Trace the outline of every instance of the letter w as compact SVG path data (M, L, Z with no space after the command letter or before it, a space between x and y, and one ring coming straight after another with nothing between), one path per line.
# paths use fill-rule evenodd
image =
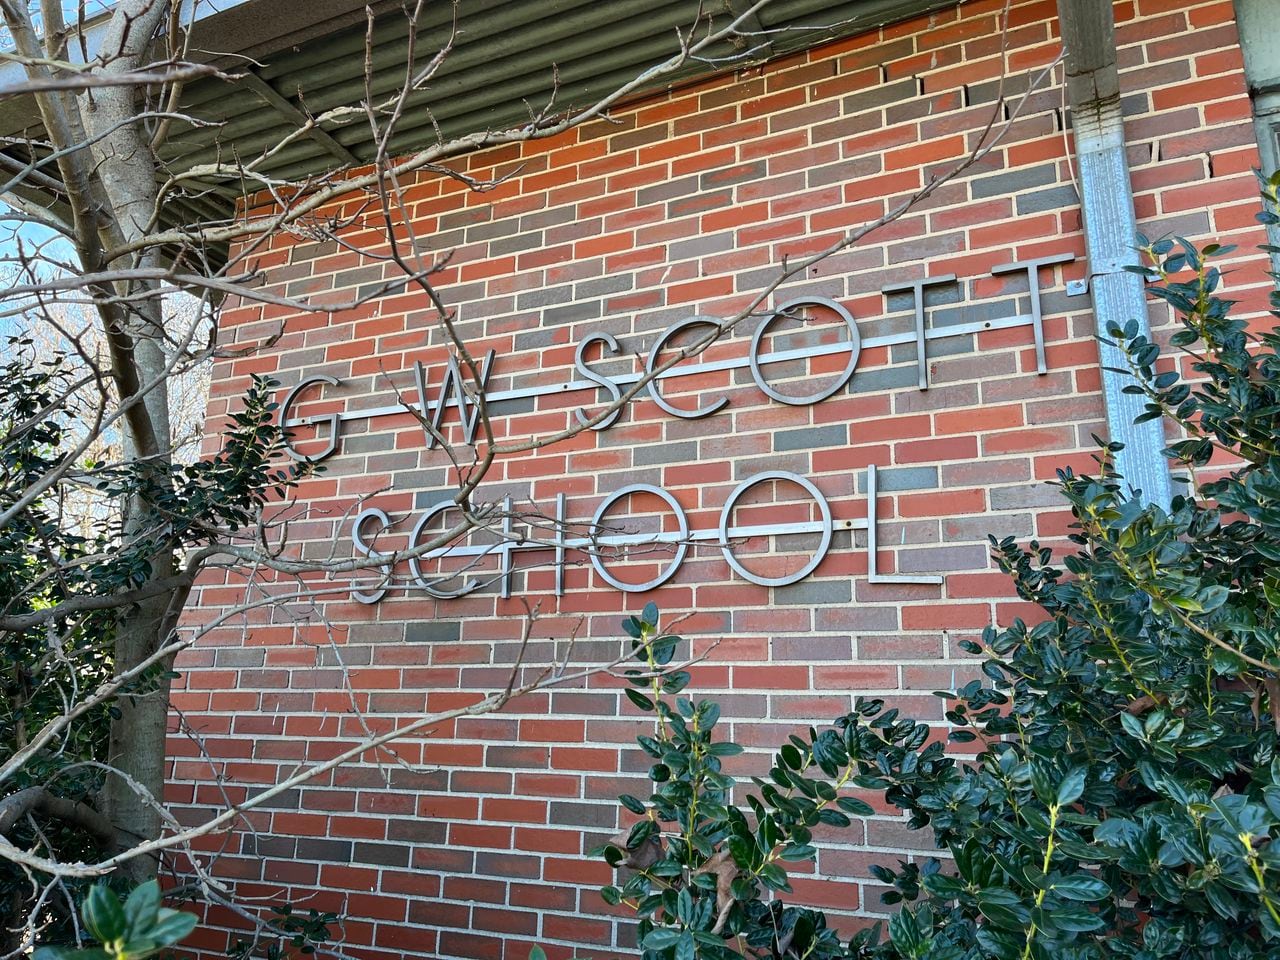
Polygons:
M475 388L465 380L455 356L450 356L446 370L430 414L430 429L426 430L428 449L434 449L438 444L445 411L451 391L458 409L464 432L464 443L472 444L478 424L479 412ZM424 422L428 414L426 370L418 360L415 364L415 378ZM478 389L481 393L486 390L496 351L491 349L487 353L480 370L480 381Z

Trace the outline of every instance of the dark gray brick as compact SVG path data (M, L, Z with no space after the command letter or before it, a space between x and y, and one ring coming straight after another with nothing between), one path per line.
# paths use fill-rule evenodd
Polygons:
M405 642L418 643L456 642L460 641L461 625L459 621L428 620L413 622L406 625L405 632Z
M425 470L403 470L395 471L392 476L392 488L400 490L410 489L414 490L436 488L447 479L449 472L448 468L441 467ZM455 491L450 491L447 495L451 497ZM423 444L425 445L425 432Z
M1204 211L1193 211L1173 216L1161 216L1158 221L1158 232L1163 235L1174 235L1186 237L1202 236L1210 233L1209 214Z
M215 665L219 667L263 667L265 656L265 650L258 648L217 648L215 655Z
M831 580L818 580L810 579L778 589L779 603L792 604L826 604L847 603L852 601L852 583L849 579Z
M373 266L359 266L352 270L345 270L333 275L333 284L335 288L342 287L356 287L363 283L379 283L383 277L383 269L380 264Z
M489 245L488 250L490 256L499 256L538 248L545 242L542 233L527 233L493 240Z
M448 230L442 229L434 232L427 236L416 238L413 245L417 251L427 253L448 250L462 245L465 241L466 232L465 227L458 227Z
M410 849L407 845L365 842L355 842L352 861L357 863L372 864L386 866L408 866Z
M668 261L672 262L689 259L697 259L709 255L726 251L733 248L735 240L732 234L728 232L703 235L687 240L670 244L668 248Z
M305 860L316 860L340 863L350 863L353 844L349 841L342 841L319 838L300 838L297 843L297 858Z
M525 879L535 879L541 877L541 860L535 856L522 856L510 853L497 853L477 851L475 871L479 876L502 877L513 877Z
M414 497L414 508L420 510L432 506L442 500L451 498L456 493L456 489L444 488L418 490Z
M938 328L984 322L1025 313L1024 306L1029 308L1029 304L1024 304L1016 297L1009 296L998 300L964 302L956 306L940 307L929 311L928 320L930 328ZM971 338L966 338L972 344Z
M578 283L575 288L575 295L584 298L593 298L633 290L635 283L635 276L631 273L621 273Z
M448 230L459 227L465 227L489 221L492 215L492 205L485 205L477 207L468 208L441 215L438 222L440 230Z
M806 170L806 180L808 188L814 188L875 175L881 171L882 165L881 157L875 155L868 155L841 161L823 166L811 167Z
M395 435L390 433L375 433L362 435L344 436L341 441L341 450L343 454L351 455L381 452L395 449Z
M741 481L759 472L770 470L782 470L804 475L809 469L809 455L807 451L783 454L775 453L770 456L735 460L733 464L733 476L736 481ZM704 442L704 450L709 448L714 451L715 446Z
M917 372L913 363L864 371L855 371L850 383L849 392L855 394L883 391L917 385Z
M526 645L516 642L495 644L492 657L495 664L512 664L518 661L526 663L550 663L556 661L558 650L553 642L531 642ZM509 673L509 668L503 667L495 672L494 680L497 685L504 685ZM517 574L513 578L512 593L519 596L520 588L516 581Z
M931 360L939 357L952 356L970 353L973 351L973 336L945 338L927 341L927 355ZM914 341L908 343L896 344L891 347L890 358L892 363L914 363L916 359L916 345Z
M519 221L519 228L522 232L527 231L535 231L573 221L577 218L577 205L568 205L534 212L521 217Z
M1122 115L1126 117L1133 116L1139 116L1150 112L1150 103L1149 94L1145 91L1124 95L1121 100ZM1185 64L1186 61L1179 61Z
M297 788L285 791L258 805L265 809L297 810L300 806L301 792ZM248 789L248 798L251 799L267 791L268 787L255 788Z
M773 450L778 451L809 450L842 445L848 443L848 427L844 424L833 424L825 426L808 428L773 433Z
M924 290L924 303L927 308L961 302L964 296L963 281L927 286ZM915 303L913 291L886 294L886 312L911 311L914 316ZM934 273L944 272L940 266Z
M364 284L356 288L356 297L367 300L379 296L390 296L401 292L409 286L407 282L396 283L395 285L388 287L385 282L380 282ZM290 360L294 359L291 353Z
M585 827L611 827L617 823L617 804L590 804L579 802L551 802L548 824Z
M694 440L680 443L657 443L638 446L633 450L633 463L637 465L644 465L667 464L678 462L692 462L697 459L697 444Z
M349 646L345 644L338 648L330 646L320 646L317 651L317 665L322 666L329 666L344 665L348 666L367 665L372 662L372 646Z
M780 661L827 661L844 662L852 659L852 642L849 636L804 636L800 637L775 637L772 643L774 659ZM821 610L817 618L821 625Z
M762 160L736 165L702 174L700 186L705 190L710 190L762 178L766 175L766 163Z
M1009 487L994 488L988 492L992 510L1014 509L1032 507L1059 506L1062 502L1061 495L1056 488L1043 483Z
M448 778L448 772L443 770L408 769L401 767L390 769L389 780L391 788L418 792L429 791L442 791L447 788Z
M597 300L575 301L564 306L555 307L544 310L542 314L542 323L553 326L584 320L599 318L603 312L603 300Z
M904 573L945 573L953 571L987 570L987 549L985 545L974 544L959 546L932 546L927 549L899 549L896 554L898 569Z
M973 180L970 186L972 197L978 199L1009 195L1056 183L1058 178L1056 167L1051 163Z
M520 228L519 220L512 218L503 218L498 220L472 225L466 228L465 234L467 242L491 240L509 236L517 232Z
M550 746L529 744L518 746L503 746L489 745L485 752L485 763L488 768L510 768L545 769L550 762Z
M899 262L911 260L926 259L937 260L947 255L964 251L967 247L967 237L963 231L957 231L947 234L930 234L922 238L916 238L897 244L891 244L886 251L890 262ZM957 283L941 286L941 290L949 286L956 287Z
M894 398L894 410L895 414L914 413L951 408L974 406L978 404L978 388L976 383L962 383L958 384L934 385L925 391L915 390L902 393Z
M876 129L883 126L883 115L878 111L864 111L856 114L847 114L833 121L820 124L814 127L811 135L814 143L823 143L850 137Z
M290 256L291 262L296 262L316 259L337 253L340 249L336 241L331 240L318 243L303 244L292 247Z
M538 349L563 342L563 331L551 326L533 326L535 328L516 334L513 341L513 350L517 357L526 351ZM536 324L536 320L531 322Z
M890 83L885 83L866 91L848 96L842 102L842 112L847 115L880 108L917 96L919 92L919 85L916 78L912 77Z
M946 539L950 541L984 540L989 534L1000 538L1011 536L1021 539L1033 535L1034 527L1031 514L1013 514L994 513L976 517L968 517L942 520L943 528Z
M573 298L573 284L564 284L553 287L544 287L519 294L517 298L517 309L521 311L570 302Z
M879 491L884 492L938 488L938 468L934 466L884 468L877 470L877 485ZM858 488L860 492L866 492L866 471L860 471L858 479Z
M1084 294L1070 295L1063 289L1041 292L1041 306L1044 317L1082 312L1090 308L1090 298Z
M243 835L241 842L241 853L249 856L266 857L275 857L289 859L294 859L297 840L293 837L289 837L250 833Z
M1024 215L1052 210L1057 210L1075 206L1080 203L1074 187L1068 185L1064 185L1044 190L1018 196L1016 200L1016 207L1019 215Z
M432 844L444 844L447 836L447 826L442 822L420 818L390 819L387 825L388 836L390 840Z
M644 206L694 194L699 192L699 179L698 175L694 175L666 181L640 189L637 193L637 206Z
M965 102L969 107L993 101L999 96L1003 96L1006 100L1015 99L1027 90L1029 75L1014 74L1006 75L1000 79L965 85Z
M620 151L657 142L666 139L669 134L667 124L655 124L640 129L616 135L610 138L610 148L614 151Z
M491 402L488 406L488 410L491 417L507 417L534 412L537 408L537 397L527 397Z
M815 612L815 626L821 630L876 631L896 630L899 626L899 617L898 608L894 606L874 606L863 603L857 603L844 607L820 607Z

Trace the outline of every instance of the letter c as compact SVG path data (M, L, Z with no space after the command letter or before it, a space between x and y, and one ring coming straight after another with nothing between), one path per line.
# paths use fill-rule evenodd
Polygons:
M722 396L706 406L691 411L676 408L663 398L660 391L658 378L649 380L648 389L651 397L660 408L674 416L686 419L698 419L714 414L729 403L729 399ZM651 349L646 366L646 372L652 374L657 364L657 359L664 346L677 334L686 329L697 326L720 326L720 321L715 318L707 316L696 316L676 323L666 329Z

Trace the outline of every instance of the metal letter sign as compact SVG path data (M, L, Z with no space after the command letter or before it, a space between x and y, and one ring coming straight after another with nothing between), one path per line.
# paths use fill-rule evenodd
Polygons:
M676 574L692 544L703 543L718 546L729 565L743 578L762 586L777 587L795 583L813 573L828 553L836 530L866 530L867 581L878 584L942 584L941 575L882 574L878 571L876 514L879 499L875 465L866 467L866 516L835 522L829 501L809 479L784 471L767 471L753 475L738 485L725 502L716 529L690 529L686 512L668 490L648 484L629 485L613 493L598 507L588 527L594 535L583 537L522 538L518 544L507 539L486 545L452 545L431 550L409 560L411 586L442 599L461 597L481 588L483 581L467 571L429 576L422 571L421 561L444 557L469 558L498 557L499 569L490 576L501 584L503 598L510 596L511 554L516 550L555 550L556 596L564 596L563 573L568 550L584 552L598 575L613 587L628 593L646 592L664 584ZM733 508L749 489L766 481L789 481L802 487L818 505L821 520L737 526L731 524ZM773 579L748 570L734 555L734 544L755 537L820 533L820 543L806 564L798 571ZM654 534L599 532L616 528L618 522L607 523L605 519L613 506L633 494L649 494L662 500L677 519L678 532ZM629 583L611 574L601 549L644 545L669 545L673 550L659 575L643 583ZM371 507L354 518L352 538L357 553L375 560L387 555L374 551L363 533L373 520L381 531L390 526L385 512ZM432 518L455 506L448 498L428 507L416 522L406 549L420 545L424 528ZM392 571L383 565L381 581L374 590L353 589L352 597L364 604L374 604L383 598ZM564 496L557 496L556 529L564 529ZM509 520L511 501L503 503Z
M867 467L865 518L835 521L828 501L809 479L784 471L765 471L742 481L725 500L716 530L690 530L687 515L669 491L642 483L616 490L599 505L584 537L519 537L513 532L509 497L498 543L449 545L409 559L409 585L438 598L461 597L482 587L483 580L467 571L426 574L422 561L444 557L477 558L497 556L503 597L509 596L513 553L525 550L554 550L556 595L564 595L564 566L569 550L585 552L598 576L623 592L642 592L654 589L675 576L692 544L717 545L729 566L742 578L764 586L781 587L798 582L815 571L830 548L835 530L867 530L868 582L940 584L941 576L881 574L877 570L876 467ZM1039 281L1039 269L1074 261L1074 254L1062 253L995 266L993 275L1024 272L1029 286L1031 313L930 329L923 292L929 287L957 281L954 275L940 275L882 287L882 294L911 292L914 315L913 331L863 339L853 316L842 305L825 297L801 297L782 304L755 328L745 357L674 365L649 382L648 395L666 414L687 419L711 416L731 403L725 395L692 410L675 406L662 395L661 381L699 374L748 368L757 387L769 398L791 406L815 405L840 391L855 375L863 348L915 343L919 390L928 390L928 341L1029 325L1032 329L1039 375L1047 372ZM466 444L473 441L479 415L457 360L450 357L433 401L429 399L428 373L420 362L413 366L419 402L290 418L300 393L318 383L339 387L343 382L327 374L306 377L288 391L280 407L285 427L327 426L325 447L311 455L300 454L289 441L285 448L292 458L317 462L340 450L343 421L403 414L407 409L427 424L427 447L436 447L448 407L457 408ZM604 390L606 403L619 401L625 389L658 367L661 351L684 330L718 325L717 319L696 315L668 326L649 348L642 372L605 376L587 366L586 351L601 343L603 356L623 353L617 338L606 332L589 333L575 349L574 370L585 379L486 393L489 403L561 393ZM821 521L733 526L732 517L737 502L754 486L768 481L791 482L805 490L818 507ZM750 571L734 554L734 544L748 538L804 533L820 534L818 549L798 571L773 578ZM764 341L774 323L815 307L836 313L848 334L840 342L762 353ZM762 368L770 363L835 355L847 352L848 360L833 382L809 394L797 396L781 393L766 380ZM385 597L392 573L387 550L374 550L374 541L394 524L383 510L368 507L356 517L350 533L354 552L379 565L381 583L352 589L354 600L371 605ZM612 507L633 494L649 494L663 501L675 517L678 531L658 534L609 533L605 520ZM659 574L644 583L629 583L611 574L599 548L666 543L672 550ZM406 548L411 550L421 543L429 521L454 506L451 499L427 507L415 523ZM490 349L481 366L479 390L485 389L497 357ZM564 531L566 497L557 494L555 530ZM613 426L623 411L617 409L590 428L599 432ZM573 411L579 425L586 426L593 418L586 408Z

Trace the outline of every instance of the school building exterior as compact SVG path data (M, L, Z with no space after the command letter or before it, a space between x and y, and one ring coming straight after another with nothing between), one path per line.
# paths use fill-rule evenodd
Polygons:
M449 555L309 581L328 590L309 601L257 607L226 621L180 658L170 799L192 823L394 724L467 704L548 667L570 673L612 661L624 649L620 620L653 601L696 658L689 695L718 700L733 738L749 748L731 770L747 777L796 729L829 722L867 694L942 726L944 691L978 673L958 643L1029 612L989 556L988 535L1063 544L1072 519L1049 481L1060 467L1094 471L1095 435L1127 439L1129 473L1150 497L1168 496L1158 434L1129 429L1132 405L1098 353L1099 314L1122 322L1144 308L1141 282L1125 273L1136 231L1239 245L1228 261L1227 293L1260 313L1269 288L1254 168L1274 164L1268 2L1120 0L1113 5L1118 97L1090 104L1072 69L1109 52L1085 47L1092 24L1067 24L1079 44L1062 63L1064 23L1053 0L1013 0L969 3L864 3L869 19L794 15L775 53L637 94L592 122L547 140L479 150L455 169L499 184L483 192L426 170L401 185L417 251L442 262L432 279L483 373L496 443L513 443L572 430L718 320L744 310L789 266L880 216L988 143L982 156L905 213L769 291L758 308L700 356L680 362L610 417L563 439L494 460L474 500L498 505L497 531L464 536ZM636 738L648 725L607 670L518 698L497 713L449 720L273 799L234 831L202 840L210 870L246 897L277 895L342 916L343 950L360 957L523 958L538 943L553 957L634 954L634 921L598 897L613 871L586 852L630 822L617 794L649 794ZM280 338L217 364L207 420L215 435L255 374L277 378L299 453L324 459L290 501L289 547L308 559L355 557L422 544L457 518L447 506L481 436L463 372L423 292L410 287L344 312L299 313L251 302L227 305L218 338L232 348ZM794 900L826 908L848 930L885 911L869 866L906 856L921 844L881 802L876 815L822 838L815 870L793 875ZM378 225L356 196L320 215L351 219L351 247L287 230L255 252L268 291L343 300L395 275L395 266L352 248L375 246ZM202 622L287 582L205 579L193 607ZM212 908L193 945L224 949L241 921ZM406 405L417 406L464 457L457 466ZM1149 319L1158 336L1170 318L1152 301Z

